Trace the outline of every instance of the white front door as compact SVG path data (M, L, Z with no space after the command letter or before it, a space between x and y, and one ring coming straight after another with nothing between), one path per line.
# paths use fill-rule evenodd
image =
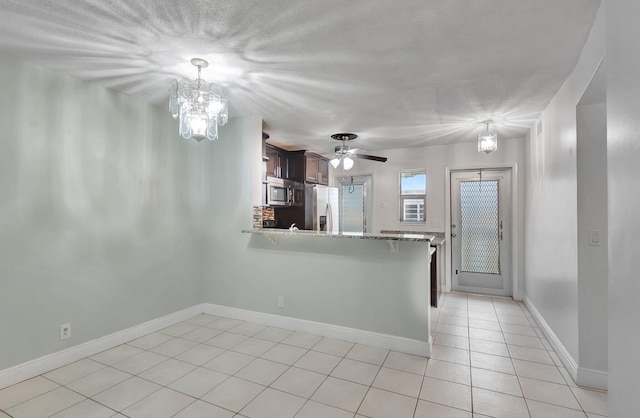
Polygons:
M458 291L491 295L512 296L511 255L511 170L492 170L459 171L451 173L451 200L452 290Z

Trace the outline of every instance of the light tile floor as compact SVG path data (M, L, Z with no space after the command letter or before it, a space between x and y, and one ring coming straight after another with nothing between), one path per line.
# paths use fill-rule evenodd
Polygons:
M179 417L319 418L366 417L376 418L517 417L601 417L607 415L607 393L576 387L523 304L506 299L453 293L446 295L441 308L432 310L435 342L431 359L333 339L208 315L201 315L0 391L0 418Z

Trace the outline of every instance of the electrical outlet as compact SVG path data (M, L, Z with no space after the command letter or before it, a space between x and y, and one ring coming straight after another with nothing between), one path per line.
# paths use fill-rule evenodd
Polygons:
M283 308L284 308L284 298L283 296L279 296L278 299L278 307Z
M66 323L68 324L64 324L60 325L60 330L59 328L60 336L60 340L64 340L70 338L71 334L71 327L70 323Z

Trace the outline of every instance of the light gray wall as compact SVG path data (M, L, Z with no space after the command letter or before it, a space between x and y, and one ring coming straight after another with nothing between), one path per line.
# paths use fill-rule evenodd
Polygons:
M578 253L578 300L579 322L579 363L582 368L607 371L607 274L608 262L607 239L607 201L606 104L604 103L606 90L599 87L598 97L601 103L583 104L583 100L577 108L577 211L578 233L577 239ZM600 242L598 246L591 244L591 231L598 233ZM604 83L604 77L597 77L590 85L587 92L597 87L593 83ZM604 65L597 72L604 71Z
M427 245L422 243L400 242L398 253L392 253L387 242L329 238L281 237L277 245L264 237L239 233L244 229L251 229L252 205L261 200L252 193L261 177L261 120L257 118L240 118L223 128L221 141L213 148L203 150L201 157L211 163L207 174L210 224L205 231L211 239L207 247L205 279L205 298L207 302L232 307L337 325L427 341L428 317ZM277 308L278 296L284 296L285 308Z
M150 106L109 90L56 74L2 55L0 59L0 96L4 102L0 116L0 370L114 332L201 302L202 248L200 238L201 202L195 179L200 178L189 156L203 146L179 140L176 126L163 109ZM72 338L59 342L59 325L68 322L72 324Z
M543 113L542 134L532 131L527 149L525 232L525 293L574 359L579 361L579 342L578 279L577 218L576 107L605 54L604 37L604 20L602 9L596 18L593 28L575 68Z
M640 3L636 0L603 1L606 6L607 44L607 137L609 200L609 316L609 378L608 417L625 417L640 416L640 401L637 388L637 380L640 375L640 363L638 359L638 348L640 344L640 334L638 330L638 296L640 292L640 281L638 277L638 263L640 252L638 241L640 234L640 196L638 185L640 174L640 54L640 26L636 23L640 12Z

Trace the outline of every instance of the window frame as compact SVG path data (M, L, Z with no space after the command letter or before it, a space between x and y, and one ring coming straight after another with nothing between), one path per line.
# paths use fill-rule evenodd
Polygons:
M427 208L426 204L427 188L427 182L426 169L403 169L399 171L398 178L398 219L401 224L410 224L414 225L419 224L425 224L427 221ZM403 194L402 184L403 174L424 174L425 180L425 194ZM405 219L405 201L410 199L421 199L423 203L423 219L419 220Z

